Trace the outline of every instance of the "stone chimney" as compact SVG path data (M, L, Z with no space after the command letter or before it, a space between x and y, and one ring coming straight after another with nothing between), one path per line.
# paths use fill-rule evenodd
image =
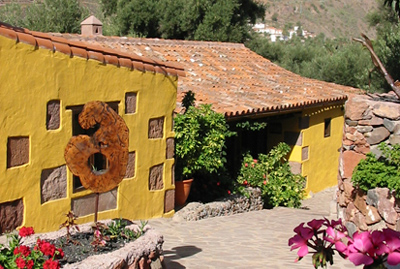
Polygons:
M95 17L95 16L92 15L86 19L82 22L81 23L81 35L86 36L102 35L102 22Z

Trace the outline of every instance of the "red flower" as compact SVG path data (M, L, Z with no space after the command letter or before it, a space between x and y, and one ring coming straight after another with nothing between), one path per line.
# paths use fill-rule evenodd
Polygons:
M15 262L17 266L17 268L21 268L21 269L25 268L26 264L25 260L21 257L18 257L15 261Z
M45 255L54 256L55 250L55 246L48 242L44 240L42 240L39 245L39 248L41 252Z
M255 162L253 163L257 163L257 160L256 159L252 160Z
M264 179L263 184L266 185L267 183L266 179L265 181Z
M60 265L58 261L48 260L43 264L43 269L59 269L60 267Z
M20 253L24 256L26 257L30 255L31 253L30 248L27 246L21 245L23 246L19 246L15 248L13 253L15 254L13 255L16 255Z
M266 175L264 173L263 176L264 180L266 177Z
M248 183L246 179L243 183L245 185L249 184Z
M0 269L4 269L5 268L1 265L0 264Z
M19 231L19 235L20 237L24 237L34 234L34 231L32 227L22 227Z
M27 263L26 267L28 268L26 269L32 269L34 265L34 264L33 260L28 260Z
M229 189L227 192L230 196L231 192Z
M248 165L249 164L245 163L245 167L248 167Z
M61 248L57 248L56 254L56 258L59 259L63 258L64 257L64 253L62 249Z
M217 182L217 186L220 186L220 182Z

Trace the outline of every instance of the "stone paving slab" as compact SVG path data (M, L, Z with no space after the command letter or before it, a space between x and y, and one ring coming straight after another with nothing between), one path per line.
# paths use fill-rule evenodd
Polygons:
M180 221L175 221L171 219L152 219L148 223L164 236L165 241L163 246L165 258L165 263L168 269L193 268L230 268L234 269L251 268L275 268L279 269L294 268L313 268L310 254L298 263L294 263L297 251L290 251L287 240L294 235L293 229L302 222L307 222L315 218L332 217L329 212L330 202L334 189L329 189L302 204L308 209L293 209L280 207L269 210L254 211L230 216L211 218L192 222ZM355 267L352 263L337 256L334 265L327 267L334 269L351 268ZM314 198L315 203L311 203Z

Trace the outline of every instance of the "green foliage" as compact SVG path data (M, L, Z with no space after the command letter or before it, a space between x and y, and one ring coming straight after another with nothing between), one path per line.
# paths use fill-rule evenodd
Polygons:
M144 0L117 0L116 7L107 3L107 1L102 1L102 9L105 15L111 18L111 24L116 25L114 34L123 35L130 35L148 37L159 37L173 39L179 39L242 42L249 38L250 23L254 23L257 18L263 18L265 10L263 6L252 0Z
M391 190L395 190L397 198L400 198L400 145L397 144L391 147L384 143L380 143L379 148L383 154L378 160L373 153L368 153L366 159L359 162L354 171L352 177L352 181L354 185L365 191L378 187L385 187Z
M182 180L186 178L190 178L194 173L199 172L212 173L223 167L226 161L225 156L225 139L235 134L229 131L223 114L217 113L211 109L211 105L201 105L197 108L192 106L185 114L178 114L175 119L174 129L175 133L176 173L177 180Z
M258 131L266 128L267 124L266 122L255 122L245 121L243 122L237 123L236 126L238 128L244 129L250 131Z
M108 226L104 233L110 237L110 240L118 239L122 239L127 241L131 241L136 239L140 237L144 232L144 229L148 222L146 221L141 221L139 228L139 229L140 230L134 231L125 227L129 224L127 220L121 218L119 219L114 219L111 223L106 226Z
M0 21L6 22L15 26L24 27L32 30L44 32L76 33L80 33L80 24L83 19L88 16L88 10L80 6L78 0L45 0L41 1L35 1L31 4L23 8L16 2L9 4L7 4L0 8Z
M301 200L304 196L304 190L305 178L300 175L296 175L291 172L286 156L290 151L290 147L284 143L280 143L267 154L258 154L258 159L254 159L250 154L245 155L241 167L237 181L239 185L236 190L241 194L246 195L244 189L248 186L261 188L262 192L262 196L264 200L264 206L268 208L279 206L298 207L301 205Z

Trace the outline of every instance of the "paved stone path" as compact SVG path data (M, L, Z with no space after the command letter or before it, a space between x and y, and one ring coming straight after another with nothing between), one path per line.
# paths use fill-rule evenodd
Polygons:
M229 216L213 218L190 222L182 221L176 221L172 219L150 219L149 224L158 230L164 237L165 242L163 246L166 265L168 269L174 269L187 268L191 269L216 268L230 268L234 269L251 268L279 268L283 269L292 268L313 268L310 254L298 263L294 263L297 251L290 251L287 240L294 235L293 229L302 222L307 222L315 218L329 217L328 218L336 217L330 214L330 202L333 196L334 188L330 188L303 202L303 206L308 209L293 209L280 207L269 210L256 211ZM350 262L335 254L334 258L335 264L327 267L338 269L356 267Z

